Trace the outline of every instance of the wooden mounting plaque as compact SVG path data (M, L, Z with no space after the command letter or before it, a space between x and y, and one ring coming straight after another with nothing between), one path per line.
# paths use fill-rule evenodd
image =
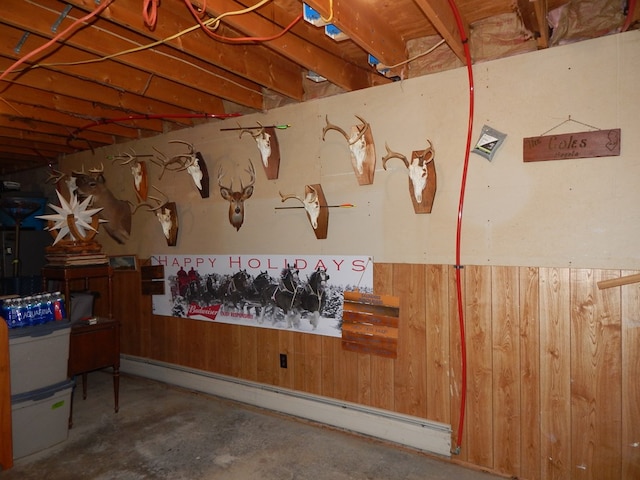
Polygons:
M621 129L612 129L556 135L523 138L523 161L528 162L611 156L620 156Z
M268 164L266 166L263 164L264 171L267 179L272 180L278 179L279 173L280 159L281 159L279 147L278 139L276 135L276 131L274 127L265 127L265 133L270 135L271 154L268 160Z
M342 332L342 347L346 350L392 358L397 358L397 352L399 311L399 298L390 296L368 294L355 291L344 292L344 298Z

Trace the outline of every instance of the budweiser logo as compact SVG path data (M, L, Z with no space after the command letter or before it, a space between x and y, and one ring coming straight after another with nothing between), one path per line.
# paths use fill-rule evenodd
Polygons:
M219 311L221 306L220 304L211 306L202 306L195 304L190 304L188 309L187 316L201 315L206 317L212 320L215 320Z

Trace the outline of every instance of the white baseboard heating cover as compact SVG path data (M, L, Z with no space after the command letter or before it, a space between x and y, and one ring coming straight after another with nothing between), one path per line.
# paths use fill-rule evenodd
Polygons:
M417 449L423 451L447 457L451 455L451 425L325 397L263 384L168 363L160 362L133 356L121 355L120 371L170 384L302 418Z

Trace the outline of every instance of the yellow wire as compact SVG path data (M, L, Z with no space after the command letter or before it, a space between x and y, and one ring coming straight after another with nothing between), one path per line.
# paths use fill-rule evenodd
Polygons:
M446 42L443 38L441 41L440 41L435 45L426 51L416 55L402 62L395 64L396 65L387 66L387 68L392 69L403 65L409 63L414 60L421 57L426 55L432 52L437 48L444 43Z
M333 4L333 0L329 0L329 8L330 14L328 18L325 18L321 16L322 21L326 22L327 23L331 23L333 19L334 15Z
M83 61L71 62L47 63L42 64L40 63L32 65L32 68L59 66L72 66L95 63L131 53L134 53L155 47L173 40L181 36L196 30L200 28L199 23L175 34L160 40L151 43L98 58ZM216 17L203 22L208 27L213 23L217 24L211 29L217 29L221 19L227 16L245 14L257 9L274 0L262 0L254 5L241 10L236 11L226 12Z

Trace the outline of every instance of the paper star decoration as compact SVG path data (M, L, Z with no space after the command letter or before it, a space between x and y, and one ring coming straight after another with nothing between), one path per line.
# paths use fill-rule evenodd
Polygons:
M68 235L71 239L80 241L85 239L88 230L98 232L91 224L93 216L103 208L87 209L91 201L92 196L89 196L79 204L77 195L73 195L70 202L67 202L63 196L56 190L56 193L60 202L60 206L49 204L50 207L58 213L54 214L36 216L37 218L53 222L55 223L47 228L48 231L59 230L53 244L54 245ZM75 227L70 229L67 218L72 214ZM75 237L72 230L74 230L80 235L80 239ZM99 221L104 223L104 220Z

